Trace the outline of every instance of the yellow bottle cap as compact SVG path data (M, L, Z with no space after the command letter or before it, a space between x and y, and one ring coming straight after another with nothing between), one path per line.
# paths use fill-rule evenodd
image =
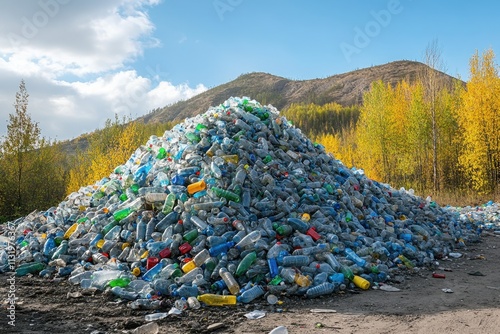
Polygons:
M196 268L196 264L195 264L194 260L192 260L182 266L182 268L181 268L184 273L187 273L191 271Z
M100 249L103 245L105 242L105 240L104 239L100 239L96 244L96 246Z
M141 273L139 268L137 267L132 270L132 274L137 277L141 274L139 273Z

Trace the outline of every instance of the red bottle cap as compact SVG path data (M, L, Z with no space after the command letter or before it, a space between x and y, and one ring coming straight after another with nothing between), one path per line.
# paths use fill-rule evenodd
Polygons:
M169 248L166 248L159 252L160 259L161 258L169 258L171 256L171 252Z
M182 253L180 254L185 254L191 250L192 248L190 244L186 242L186 243L183 244L179 246L179 251Z
M316 232L314 227L312 227L305 233L308 235L315 241L319 240L322 237Z
M160 260L156 257L149 257L147 260L146 267L148 270L155 266L159 261Z

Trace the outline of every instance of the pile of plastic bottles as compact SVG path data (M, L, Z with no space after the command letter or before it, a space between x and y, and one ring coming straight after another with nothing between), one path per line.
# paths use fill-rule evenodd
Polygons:
M178 310L200 307L200 302L207 305L224 305L251 302L265 295L272 304L281 294L314 297L331 294L347 288L367 289L372 285L385 281L395 271L411 269L416 266L433 266L436 260L454 249L478 238L478 221L482 219L451 208L442 208L429 199L423 199L404 189L397 190L367 178L362 170L346 168L319 144L313 143L271 106L264 106L247 98L231 98L223 103L166 131L162 137L152 136L146 144L138 148L126 162L101 181L71 194L57 206L42 212L36 212L8 224L16 230L0 249L0 271L9 272L7 245L16 245L16 275L36 274L45 277L67 277L71 283L80 285L82 289L109 289L122 299L130 300L133 308L159 309L162 298L175 298Z

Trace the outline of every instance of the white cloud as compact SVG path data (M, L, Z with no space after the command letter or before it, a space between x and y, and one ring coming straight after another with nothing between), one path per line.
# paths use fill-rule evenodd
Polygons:
M107 118L113 118L115 113L123 114L135 118L151 110L183 99L187 99L206 90L206 86L198 85L193 88L186 84L173 85L169 82L159 80L159 76L145 77L130 69L136 60L143 56L145 48L160 46L160 42L152 36L155 28L147 13L147 9L158 4L161 0L88 0L84 1L66 0L39 0L18 2L2 2L0 10L0 118L8 119L7 113L14 113L13 104L20 80L24 78L29 95L29 110L34 120L39 122L44 136L60 139L69 139L102 126ZM0 135L5 134L6 128L0 123Z
M156 1L137 0L133 1L121 0L104 1L90 0L84 1L41 0L28 2L29 6L17 3L8 4L9 9L0 11L0 21L4 22L0 42L0 48L4 54L10 55L9 59L15 64L25 61L31 62L43 70L50 71L55 76L71 73L77 75L96 73L119 68L129 61L142 54L144 46L150 46L158 43L151 35L155 28L143 8Z

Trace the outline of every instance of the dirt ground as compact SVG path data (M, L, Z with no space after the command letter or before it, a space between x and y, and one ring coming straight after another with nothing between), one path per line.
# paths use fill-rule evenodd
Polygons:
M422 269L413 273L405 273L396 278L400 283L392 281L390 285L399 288L398 292L371 289L367 291L351 291L322 298L308 299L280 296L281 305L270 305L262 298L252 304L233 307L206 307L196 310L187 310L180 315L172 315L157 321L160 333L268 333L279 325L286 326L288 333L374 333L500 333L500 237L483 232L482 242L470 245L464 250L459 250L464 256L457 258L440 260L438 272L445 275L445 279L432 277L432 271ZM146 323L144 316L155 311L133 310L112 295L98 291L74 298L68 296L68 292L83 292L78 286L69 285L66 280L57 281L35 277L18 277L15 283L17 301L15 313L15 328L8 324L6 302L10 287L7 279L11 275L0 275L0 298L2 305L0 316L0 333L84 333L88 334L127 333ZM266 311L264 318L253 320L246 319L245 314L255 310ZM314 313L314 309L327 310L331 313ZM221 323L217 329L209 329L208 326ZM162 312L168 312L171 305L167 304Z

